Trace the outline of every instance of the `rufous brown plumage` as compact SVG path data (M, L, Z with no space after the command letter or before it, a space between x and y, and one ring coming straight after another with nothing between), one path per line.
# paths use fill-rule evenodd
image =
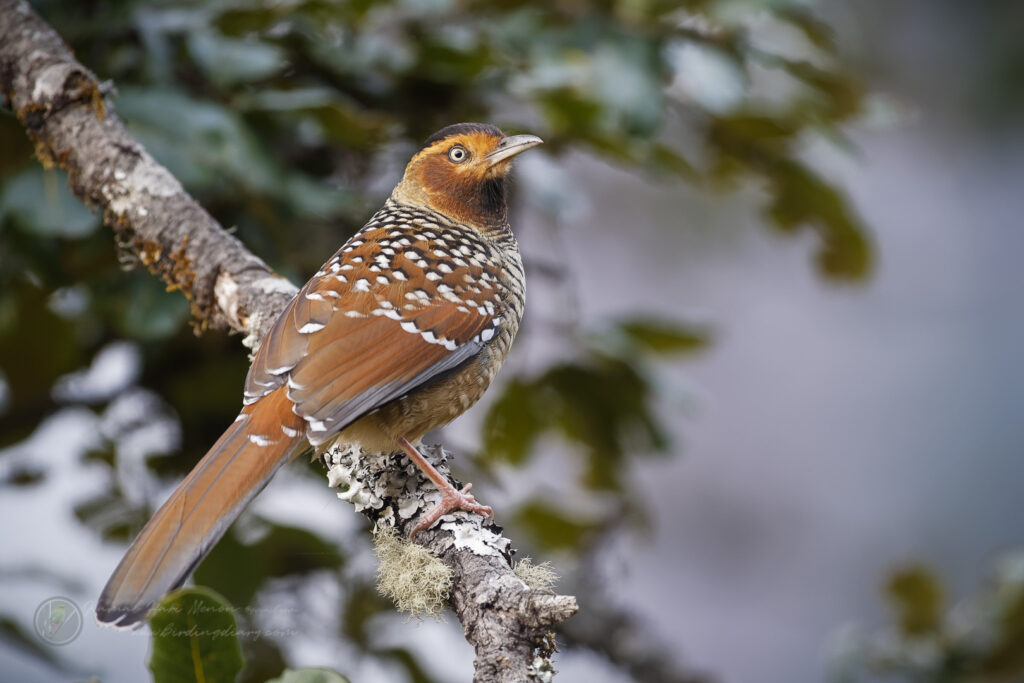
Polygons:
M335 445L358 444L365 452L405 451L442 492L442 504L421 516L413 534L456 508L490 515L465 489L457 492L415 449L426 432L453 420L480 399L506 357L524 311L525 282L521 258L507 219L505 184L512 157L542 142L531 135L506 136L493 125L456 123L432 135L414 157L385 205L298 292L260 345L246 380L241 414L139 533L104 589L96 609L99 621L126 627L141 620L163 594L181 584L281 465L310 443L319 453Z

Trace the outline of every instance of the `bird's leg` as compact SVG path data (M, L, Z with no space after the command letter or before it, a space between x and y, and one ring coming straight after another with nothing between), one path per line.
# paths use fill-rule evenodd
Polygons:
M467 484L460 490L455 489L424 457L407 439L401 438L398 442L410 459L435 485L442 496L442 500L432 509L423 515L410 534L410 540L419 532L428 528L436 522L441 516L457 510L462 510L479 514L485 517L493 516L493 510L488 506L479 504L469 492L473 484Z

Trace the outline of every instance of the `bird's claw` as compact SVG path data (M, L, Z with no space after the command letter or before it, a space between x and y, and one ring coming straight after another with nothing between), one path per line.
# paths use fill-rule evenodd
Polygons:
M451 512L460 510L478 514L486 518L493 517L493 511L491 507L476 502L474 496L468 492L472 487L471 483L465 485L461 490L457 490L450 486L441 489L442 499L434 508L424 514L410 534L410 541L418 533L430 527L441 517Z

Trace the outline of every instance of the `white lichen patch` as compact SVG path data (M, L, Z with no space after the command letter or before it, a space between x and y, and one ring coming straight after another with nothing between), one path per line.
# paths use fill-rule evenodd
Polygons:
M413 517L423 505L423 500L413 495L402 500L399 505L398 514L401 519L407 520Z
M553 683L554 676L557 673L552 664L550 658L536 655L529 668L527 674L527 680L539 683Z
M356 445L332 445L322 456L328 468L328 480L331 487L339 490L338 497L353 504L357 511L379 510L375 521L389 526L412 520L421 512L432 509L441 499L439 491L419 473L418 468L400 453L377 454L364 452ZM439 528L449 533L431 542L434 552L442 552L450 548L464 549L482 556L505 556L511 543L508 539L484 526L484 521L479 515L458 511L441 517ZM424 447L422 451L445 476L447 455L439 446Z
M367 467L373 457L364 457L358 446L351 445L344 449L332 448L325 458L329 465L328 474L329 485L333 488L339 489L337 495L339 499L353 504L358 513L370 508L379 509L383 507L384 492L375 490L374 484L380 479L368 476Z
M454 513L452 517L458 515L458 519L451 521L443 521L440 528L450 532L453 538L453 546L458 550L467 549L477 555L484 556L501 556L505 554L510 544L510 540L488 529L483 527L480 517L463 513Z
M217 305L234 324L241 327L245 326L238 316L239 300L239 288L238 284L230 274L226 272L221 272L216 279L214 287L214 293Z
M253 352L249 359L251 363L261 340L258 334L258 331L262 324L263 314L259 312L255 312L248 320L249 324L247 328L249 332L242 340L242 344Z
M123 215L133 208L148 203L151 198L157 197L162 198L184 193L180 183L162 166L157 163L144 151L140 151L140 156L134 167L129 171L122 169L112 169L110 181L101 186L101 192L108 203L109 209L117 215Z
M274 293L283 293L293 297L300 290L295 285L283 277L277 276L269 276L256 281L252 286L257 290L267 294Z
M421 546L401 540L394 529L389 526L378 526L374 534L375 552L379 561L377 576L377 588L381 595L392 600L398 610L417 618L429 616L439 620L452 586L452 570Z
M74 69L69 64L58 63L47 67L40 73L34 85L32 95L32 101L37 102L44 100L49 101L57 95L62 92L64 84Z
M550 590L555 584L559 577L549 562L543 562L539 564L534 564L531 558L526 557L513 564L513 570L517 577L530 588L540 590Z

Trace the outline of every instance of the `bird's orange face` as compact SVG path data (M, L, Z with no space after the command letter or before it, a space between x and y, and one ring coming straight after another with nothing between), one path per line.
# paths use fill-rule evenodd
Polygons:
M408 164L404 175L393 196L404 201L420 204L470 225L484 227L504 223L506 216L505 181L514 156L541 143L541 139L531 135L506 136L496 127L484 124L454 124L434 134Z

